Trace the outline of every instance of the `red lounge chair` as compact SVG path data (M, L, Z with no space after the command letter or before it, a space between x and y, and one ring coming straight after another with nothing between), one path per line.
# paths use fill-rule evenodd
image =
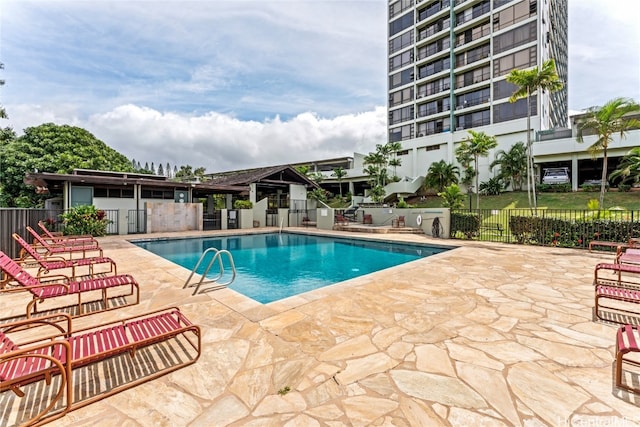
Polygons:
M72 258L74 253L75 254L81 253L83 258L86 257L86 252L99 252L99 257L103 256L102 250L99 246L97 241L88 241L71 245L65 244L57 245L51 244L44 239L36 232L30 226L25 227L34 238L34 243L38 243L36 249L45 257L53 255L61 255L65 254Z
M40 236L44 239L53 244L82 244L87 241L91 242L92 241L98 243L92 235L66 235L68 236L54 234L46 228L45 224L39 220L38 225L44 233Z
M615 383L616 387L625 389L634 393L640 394L640 388L631 386L634 382L624 383L622 379L622 366L623 362L633 365L637 367L640 366L640 361L624 357L629 353L640 353L640 330L638 325L624 325L618 329L616 340Z
M91 257L74 259L68 260L63 257L52 256L45 258L38 253L36 249L23 239L17 233L13 233L13 237L23 248L40 266L38 272L38 277L48 273L52 270L68 268L71 269L71 278L77 278L76 267L88 267L88 274L94 277L94 266L101 264L110 264L109 271L103 271L99 273L110 273L117 274L117 268L115 262L111 259L107 257Z
M53 298L77 295L78 316L84 315L83 304L89 302L102 301L103 309L98 311L106 311L139 303L139 285L131 275L121 275L101 277L74 281L64 276L49 276L45 279L39 279L32 276L17 263L7 255L0 251L0 270L5 277L0 282L0 293L19 292L29 291L33 296L32 301L28 303L26 310L27 318L38 312L38 304ZM109 299L124 297L135 295L135 301L128 304L109 306ZM93 291L100 291L101 298L83 302L83 296ZM112 288L120 288L123 287L129 288L128 293L109 296L108 290ZM9 282L19 285L13 287L5 288Z
M25 401L15 405L19 408L11 412L10 405L3 413L3 420L10 424L23 425L40 425L62 417L71 411L195 363L201 354L201 332L199 326L193 324L176 308L169 308L100 325L74 330L70 316L57 314L0 325L0 393L11 391ZM94 377L91 371L74 373L86 366L95 364L128 353L133 358L144 348L150 348L136 362L143 366L131 370L127 375L106 369L104 378ZM74 389L74 380L84 375L92 377L92 389L98 391L86 393ZM26 327L36 327L38 339L17 342ZM126 362L115 361L110 363L126 366ZM51 376L60 376L59 381L51 381ZM150 347L162 343L162 349L158 347ZM43 380L42 384L28 385Z

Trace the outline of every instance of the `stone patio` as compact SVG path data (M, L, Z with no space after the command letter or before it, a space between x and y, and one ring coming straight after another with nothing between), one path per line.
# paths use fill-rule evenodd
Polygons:
M614 255L577 250L432 239L423 235L375 235L334 232L322 234L456 246L460 248L263 306L229 289L192 296L190 290L181 289L189 272L126 241L146 236L110 236L99 239L106 255L117 261L119 273L132 273L140 283L142 304L77 319L79 324L126 316L167 306L179 306L193 322L202 326L203 355L194 365L73 412L49 425L64 426L432 426L436 425L471 426L568 426L573 425L640 426L639 397L613 387L615 325L593 321L593 267L597 262L611 261ZM640 382L640 375L627 372L627 381ZM191 233L165 235L175 237L223 233ZM300 228L295 232L314 233L310 228Z

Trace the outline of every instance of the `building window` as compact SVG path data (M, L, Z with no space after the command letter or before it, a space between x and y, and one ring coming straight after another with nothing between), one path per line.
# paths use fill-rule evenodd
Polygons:
M391 93L389 97L389 105L390 107L402 104L408 102L413 101L414 95L414 91L413 87L408 88Z
M442 92L450 89L450 78L446 77L418 86L418 92L416 98L420 98Z
M494 101L501 99L510 97L514 92L518 90L518 86L505 80L501 80L499 81L494 81L493 86L493 95Z
M146 199L157 199L170 200L174 200L174 190L166 190L154 189L142 188L141 193L141 198Z
M537 33L536 22L531 22L520 27L509 31L494 38L494 54L498 54L515 48L534 41L537 39Z
M401 68L409 64L413 63L414 58L413 55L413 50L408 50L389 59L389 71L393 71L397 69Z
M414 128L413 124L407 125L392 129L389 130L389 141L392 142L400 141L410 139L413 137L413 128Z
M537 48L534 46L518 52L498 58L493 60L494 74L494 78L507 74L514 69L525 69L537 65Z
M440 149L440 145L433 145L431 146L426 146L425 149L427 151L435 151Z
M444 132L450 131L450 121L449 117L444 117L446 118L442 118L419 124L418 129L418 136L432 135Z
M538 0L523 0L510 7L504 9L493 16L493 22L494 32L508 27L536 15L536 8L531 9L531 5ZM494 9L500 6L494 4Z
M389 89L394 89L394 88L408 84L414 81L414 73L413 68L410 68L399 72L389 77Z
M94 197L98 198L134 198L134 192L133 188L122 188L100 187L94 187Z
M490 101L490 88L485 88L483 89L459 95L456 98L456 108L462 108L469 107L482 104Z
M494 118L493 122L498 123L527 117L527 108L526 97L513 103L505 103L494 105L493 114ZM537 115L537 96L531 96L531 117Z
M395 110L389 112L389 124L394 124L413 119L414 117L414 106L408 106Z
M486 66L469 71L465 72L464 74L456 75L456 81L455 88L462 88L471 85L483 82L490 79L490 68L487 64Z
M406 29L413 26L414 22L414 17L413 10L405 15L389 23L389 35L392 36L396 34L401 32Z
M425 65L418 68L419 79L421 79L448 69L450 68L450 61L449 56L429 63Z
M414 31L412 30L405 33L393 39L389 42L389 53L393 53L398 51L413 44L414 35Z
M486 110L478 111L456 117L456 130L460 130L469 129L490 124L490 110L488 109Z
M389 18L391 18L395 16L400 14L409 8L413 6L413 0L401 0L389 5Z

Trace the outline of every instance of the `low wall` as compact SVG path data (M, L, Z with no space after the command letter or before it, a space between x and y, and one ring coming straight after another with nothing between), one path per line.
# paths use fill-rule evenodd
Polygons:
M399 218L399 216L404 216L406 227L421 228L426 235L442 238L449 238L450 232L450 209L446 208L397 208L388 207L384 208L363 208L362 212L358 212L359 219L363 215L371 215L373 226L391 226L393 221Z
M145 207L147 215L147 233L199 230L202 230L203 210L203 205L200 203L162 203L146 202Z

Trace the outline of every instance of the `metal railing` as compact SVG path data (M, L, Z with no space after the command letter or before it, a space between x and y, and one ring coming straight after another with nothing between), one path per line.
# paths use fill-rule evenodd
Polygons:
M536 215L529 209L491 210L465 210L451 211L451 238L547 246L579 248L588 248L590 241L601 240L625 243L631 238L640 237L640 211L618 210L586 210L538 209Z

